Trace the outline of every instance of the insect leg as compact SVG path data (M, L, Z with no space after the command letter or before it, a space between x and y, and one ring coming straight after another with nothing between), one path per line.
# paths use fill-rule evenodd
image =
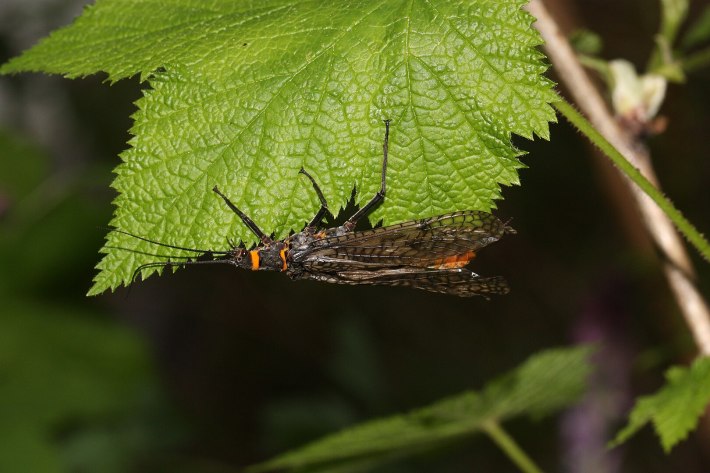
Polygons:
M307 177L311 182L316 193L317 194L321 204L321 207L317 213L306 227L319 227L322 220L326 215L332 215L328 208L327 202L321 190L312 176L302 167L299 172Z
M234 205L218 188L217 186L214 186L213 191L219 195L224 201L229 208L236 213L247 227L259 238L262 243L266 244L272 242L272 240L269 236L265 235L251 219Z
M388 152L388 141L390 120L388 119L384 121L386 127L383 148L383 161L381 175L381 188L369 202L361 208L344 223L343 227L349 231L355 227L359 219L367 215L378 205L384 200L386 189L386 175Z

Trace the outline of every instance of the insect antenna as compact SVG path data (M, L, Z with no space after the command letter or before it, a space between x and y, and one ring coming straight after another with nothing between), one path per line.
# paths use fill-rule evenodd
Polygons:
M231 253L228 251L223 251L207 250L191 248L168 244L149 239L132 233L114 228L107 228L110 230L119 233L124 234L143 241L160 246L168 248L204 254L227 255ZM141 252L136 251L137 254ZM124 247L119 249L125 249Z
M225 258L223 259L219 259L203 261L184 261L176 263L171 261L161 262L156 262L148 263L141 265L134 271L130 280L131 282L135 282L137 277L143 269L154 267L161 267L165 268L175 266L180 267L189 265L208 264L233 264L231 260Z
M163 258L167 260L172 259L183 259L187 260L198 257L205 256L210 256L212 252L207 252L202 255L190 255L186 256L178 255L168 255L156 253L152 253L124 247L111 245L105 245L104 248L124 251L142 255L146 256L150 256L159 258Z

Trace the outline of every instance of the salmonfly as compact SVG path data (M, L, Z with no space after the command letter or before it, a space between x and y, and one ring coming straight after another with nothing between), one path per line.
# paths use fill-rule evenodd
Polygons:
M386 119L381 174L381 188L373 198L340 226L322 229L322 221L330 212L324 195L313 177L302 168L299 172L309 179L321 203L320 209L303 230L282 240L275 240L266 234L224 194L216 186L212 189L259 239L259 243L250 248L233 244L229 251L200 250L164 244L119 230L113 230L160 246L194 252L207 260L190 260L178 263L172 261L143 264L135 271L132 280L145 268L179 266L194 264L229 264L243 269L279 271L296 280L314 280L338 284L403 286L464 297L477 295L506 294L510 289L502 277L481 277L465 267L482 248L515 231L492 214L480 211L461 211L355 232L357 222L374 210L385 199L389 130L390 121Z

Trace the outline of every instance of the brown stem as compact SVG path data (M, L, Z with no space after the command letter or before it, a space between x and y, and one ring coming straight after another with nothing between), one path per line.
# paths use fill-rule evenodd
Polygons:
M535 25L540 32L545 42L545 49L561 80L573 96L576 104L601 134L653 183L658 187L658 181L647 149L632 135L621 129L606 105L602 97L592 83L563 34L541 0L531 0L527 6L528 11L537 18ZM670 221L652 200L629 180L625 179L632 191L643 217L645 225L664 256L664 272L672 292L702 354L710 357L710 311L707 304L693 282L694 270L680 236Z

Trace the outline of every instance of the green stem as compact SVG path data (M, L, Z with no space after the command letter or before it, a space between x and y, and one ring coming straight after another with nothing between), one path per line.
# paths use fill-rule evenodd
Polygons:
M490 421L483 424L483 429L508 457L511 461L517 465L520 470L526 473L544 473L527 455L507 432L495 421Z
M571 105L564 101L558 101L553 104L561 114L575 126L594 144L611 159L614 164L658 205L679 230L707 261L710 261L710 244L667 198L649 181L615 148Z

